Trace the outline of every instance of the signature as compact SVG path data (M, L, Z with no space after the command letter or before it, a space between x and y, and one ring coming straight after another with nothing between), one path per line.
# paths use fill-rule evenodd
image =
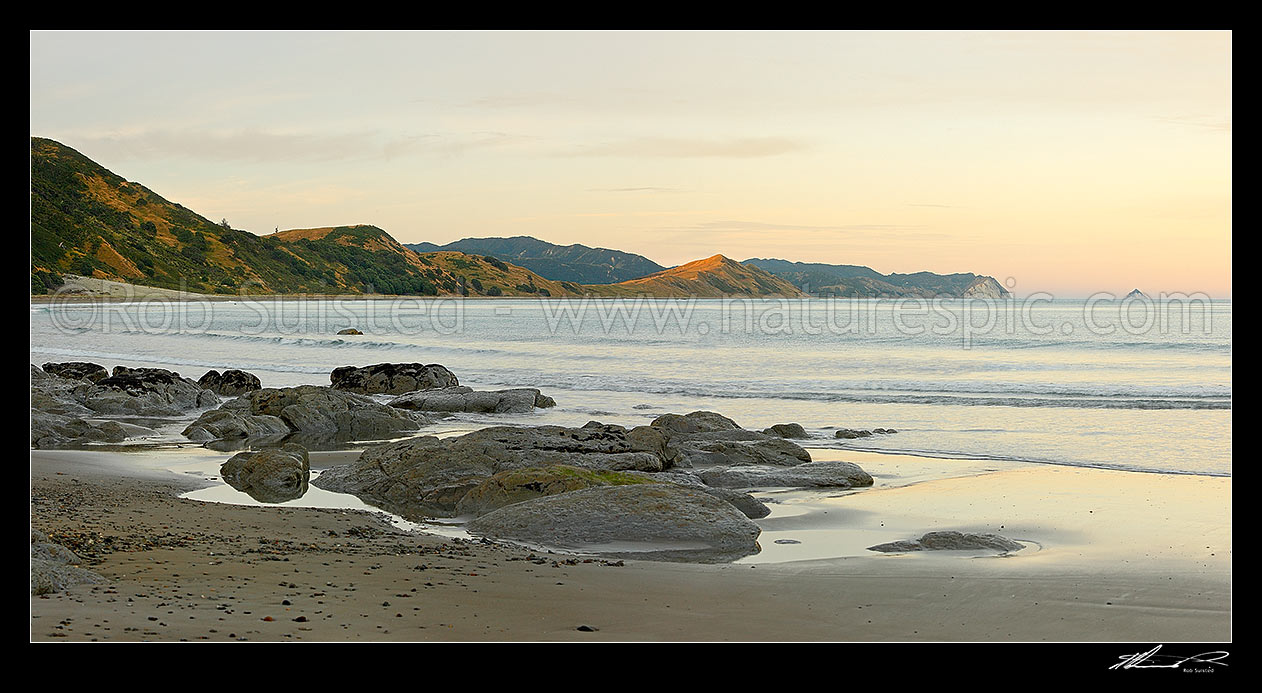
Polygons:
M1158 654L1163 646L1159 645L1145 652L1123 655L1119 657L1120 661L1109 667L1110 670L1123 669L1159 669L1163 668L1174 669L1182 668L1186 663L1228 666L1223 660L1230 654L1225 651L1212 651L1186 657Z

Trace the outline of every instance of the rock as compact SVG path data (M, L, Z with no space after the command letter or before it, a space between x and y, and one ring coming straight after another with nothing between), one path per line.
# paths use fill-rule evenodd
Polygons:
M363 335L364 333L357 329L353 328L347 328L341 330L336 333L338 335Z
M89 381L85 380L63 378L51 375L32 364L31 376L30 407L57 415L76 417L92 416L94 412L85 405L87 392L93 384Z
M31 595L41 595L60 592L76 584L101 584L107 582L101 575L80 567L81 560L77 555L63 546L49 541L47 536L32 529L31 555L30 557Z
M805 439L810 437L802 426L796 423L788 423L784 424L777 424L763 430L762 433L783 438L798 439Z
M632 406L632 410L648 410L657 409L658 407L648 404L640 404Z
M853 463L834 461L822 461L806 463L791 467L763 466L741 466L717 467L695 471L696 476L710 486L726 488L791 487L853 487L870 486L874 483L871 476Z
M261 389L261 383L258 377L245 371L231 369L220 373L214 370L210 370L197 381L199 385L205 389L211 390L222 396L234 397L252 391Z
M71 362L53 363L43 363L43 371L57 377L76 380L83 379L93 382L97 382L106 378L110 375L104 367L94 363L86 362Z
M544 547L620 556L631 556L653 560L692 560L715 561L732 560L758 552L759 528L730 504L698 490L671 484L636 484L617 486L599 486L526 501L504 507L469 522L466 528L473 534L495 540L515 541Z
M221 408L205 412L195 421L183 430L182 434L191 440L199 442L232 438L270 438L288 435L291 431L288 425L279 417L268 415L255 415L228 408Z
M133 369L117 365L112 376L98 381L87 390L84 403L89 409L102 414L147 416L177 416L188 410L215 406L221 401L213 392L202 389L195 381L180 377L178 373L162 369L147 368Z
M318 488L353 494L368 502L409 517L453 515L458 502L469 492L499 472L560 464L591 470L612 471L661 471L668 463L653 446L661 441L655 433L625 429L620 426L599 426L579 428L552 426L523 427L507 426L490 427L452 438L421 437L367 448L355 462L327 469L314 483Z
M840 429L835 432L835 438L852 439L871 436L872 432L867 430L847 429Z
M381 404L367 397L322 386L304 385L290 388L265 388L247 393L223 408L242 411L257 416L273 416L282 420L292 431L333 437L344 440L377 440L395 437L418 430L422 424L432 423L428 418Z
M399 394L420 390L440 389L454 387L459 385L458 379L449 369L437 364L424 365L419 363L384 363L361 367L346 366L335 369L331 375L332 387L339 390L364 394Z
M114 421L92 422L81 418L66 416L31 408L30 445L34 448L46 449L83 447L89 443L100 442L123 442L128 436L127 426Z
M868 550L880 552L904 552L926 550L984 550L1005 553L1022 550L1024 546L1020 543L995 534L962 533L957 531L936 531L927 533L917 540L891 542L868 547Z
M510 413L528 413L540 406L555 406L555 402L549 397L543 396L537 389L514 389L494 391L476 391L464 386L416 391L401 395L388 402L389 406L416 411L445 412Z
M714 412L704 411L696 411L686 415L670 414L665 414L658 417L651 422L651 426L667 431L672 434L682 433L686 434L704 432L741 430L739 426L732 420Z
M460 515L470 515L479 516L505 506L543 496L553 495L596 486L652 483L649 474L585 469L566 465L554 465L546 467L536 467L500 472L490 477L464 495L456 505L456 512Z
M710 465L760 465L797 466L811 461L809 453L799 446L785 439L766 436L753 432L744 432L760 438L752 440L671 439L671 444L677 451L675 465L682 467L694 467Z
M300 445L289 443L282 447L265 449L255 452L240 452L221 466L220 473L226 483L260 501L268 503L278 503L299 498L308 490L310 472L308 451Z

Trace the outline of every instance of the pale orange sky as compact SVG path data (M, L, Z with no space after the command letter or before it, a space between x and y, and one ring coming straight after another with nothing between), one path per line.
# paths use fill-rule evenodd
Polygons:
M1082 296L1098 291L1204 292L1219 298L1231 293L1231 32L680 32L194 33L32 32L31 37L31 134L62 141L117 173L215 220L253 231L357 223L377 224L403 242L446 242L463 237L519 235L628 250L669 266L713 254L866 265L883 272L975 272L1015 281L1014 292Z

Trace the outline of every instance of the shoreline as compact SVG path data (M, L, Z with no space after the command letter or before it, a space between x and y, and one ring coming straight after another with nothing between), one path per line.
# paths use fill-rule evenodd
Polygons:
M32 450L31 455L31 525L56 537L97 536L84 566L108 578L110 585L81 585L32 601L31 640L311 640L600 641L1101 642L1118 641L1210 642L1231 640L1230 478L963 462L943 477L940 460L871 458L860 463L879 480L872 489L811 500L817 512L774 513L762 525L764 551L780 536L810 539L828 509L828 523L853 547L944 528L997 532L1039 545L1002 559L965 553L848 555L773 563L689 564L590 559L400 531L376 513L333 509L243 506L178 498L205 481L137 463L133 453ZM786 498L776 509L801 510Z

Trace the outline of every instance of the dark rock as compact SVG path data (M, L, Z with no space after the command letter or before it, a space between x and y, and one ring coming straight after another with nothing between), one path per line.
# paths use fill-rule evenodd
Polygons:
M840 429L835 432L835 438L854 439L864 437L869 437L873 434L870 430L847 429Z
M456 512L460 515L482 515L505 506L543 496L553 495L596 486L652 483L650 474L585 469L566 465L552 465L547 467L538 467L504 471L493 475L466 493L456 505Z
M870 486L874 483L871 476L853 463L834 461L821 461L801 464L793 467L765 466L740 466L718 467L698 470L694 472L703 482L711 486L727 488L788 487L853 487Z
M112 376L98 381L86 391L84 405L101 414L149 416L170 416L179 415L188 410L209 407L219 404L220 400L213 392L204 389L195 382L169 370L152 368L131 368L116 366Z
M476 391L464 386L448 388L416 391L400 395L388 402L389 406L416 411L444 412L511 413L527 413L539 406L556 406L551 398L541 395L538 390L525 388L494 391Z
M291 431L287 424L280 417L265 415L254 415L240 410L228 408L221 408L205 412L195 421L183 430L182 435L194 441L205 441L242 438L271 438L288 435Z
M471 521L466 527L473 534L496 540L516 541L544 547L619 556L631 556L656 560L731 560L758 552L759 528L730 504L698 490L671 484L639 484L595 487L535 499L507 506Z
M102 576L79 566L81 559L66 547L49 541L47 536L40 532L32 530L30 565L30 586L32 595L41 595L60 592L76 584L101 584L107 582Z
M783 438L798 439L804 439L810 437L802 426L796 423L787 423L783 424L777 424L763 430L762 433Z
M905 552L927 550L983 550L1004 553L1019 551L1025 547L1020 543L995 534L962 533L957 531L935 531L927 533L917 540L891 542L870 547L867 550L887 553L894 552Z
M313 483L321 489L351 493L368 502L411 517L451 515L462 497L498 472L561 464L592 470L615 471L661 471L667 463L655 446L661 442L656 433L603 425L598 427L570 428L555 426L522 427L504 426L486 428L453 438L422 437L370 447L354 462L328 469Z
M220 473L226 483L260 501L268 503L278 503L299 498L307 492L310 472L308 451L300 445L290 443L278 448L268 448L255 452L240 452L221 466Z
M652 421L650 425L673 434L687 434L703 432L726 431L740 430L739 426L732 420L714 412L704 411L695 411L686 415L670 414L661 415Z
M346 366L335 369L331 375L332 387L339 390L364 394L399 394L420 390L440 389L454 387L459 385L458 379L449 369L437 364L426 365L418 363L384 363L361 367Z
M43 363L43 371L57 377L76 380L85 379L94 383L107 378L110 374L104 367L94 363L86 362L71 362L53 363Z
M358 329L352 328L347 328L341 330L337 332L337 335L363 335L364 333Z
M250 392L224 405L225 409L239 410L250 415L279 417L292 431L349 440L377 440L395 437L412 432L431 421L425 417L378 403L367 397L322 386L305 385L291 388L265 388Z
M233 397L253 391L261 389L261 383L258 377L245 371L230 369L221 373L211 369L198 380L198 384L205 389L209 389L223 396Z

